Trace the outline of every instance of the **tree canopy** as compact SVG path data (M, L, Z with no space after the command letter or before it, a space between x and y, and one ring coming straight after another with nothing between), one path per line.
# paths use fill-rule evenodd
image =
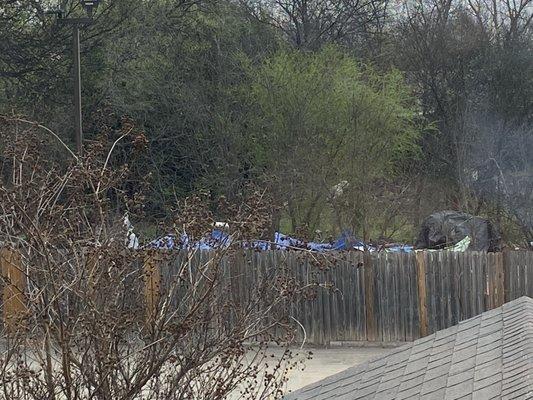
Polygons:
M128 161L134 173L130 189L147 184L144 222L151 224L174 217L176 202L193 191L208 190L213 198L238 196L250 182L269 190L278 210L272 228L316 236L318 230L331 236L346 228L367 239L412 240L420 220L432 211L448 208L487 215L506 228L507 239L520 241L533 231L527 211L510 201L514 193L521 193L521 204L530 201L531 144L533 113L533 52L531 0L463 3L453 0L418 0L414 2L290 0L285 1L161 0L134 3L123 0L102 0L93 23L81 30L84 131L88 142L103 135L111 142L119 138L125 123L133 123L144 140L119 140L110 164ZM67 145L73 143L71 30L48 11L61 7L67 17L84 14L78 1L45 2L0 0L0 114L23 115L52 129ZM143 152L130 159L131 149L143 142Z

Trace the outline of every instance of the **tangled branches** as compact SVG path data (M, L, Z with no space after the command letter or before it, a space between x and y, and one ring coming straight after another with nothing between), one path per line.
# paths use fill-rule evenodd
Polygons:
M142 138L131 122L122 124L123 131L106 134L87 146L84 158L66 157L64 149L49 151L59 143L42 134L43 127L23 119L0 119L1 166L2 180L0 187L0 247L21 256L20 261L0 260L23 275L24 312L16 316L16 324L5 324L2 334L8 339L0 361L0 399L148 399L222 399L237 393L242 398L280 398L287 370L295 361L294 355L286 349L273 365L264 364L269 342L287 343L293 338L295 323L290 319L288 303L299 291L282 265L260 271L249 271L242 250L220 249L207 254L196 252L135 251L126 249L120 217L124 211L132 211L141 195L131 189L128 165L118 165L112 153L119 141L131 141L135 149ZM267 218L253 214L262 211L256 201L235 208L234 220L242 238L261 230ZM187 212L202 209L195 198L193 207L184 207L179 217L190 225L211 223L209 212L187 218ZM254 285L243 285L242 277L254 275ZM4 274L1 284L13 287L14 283Z

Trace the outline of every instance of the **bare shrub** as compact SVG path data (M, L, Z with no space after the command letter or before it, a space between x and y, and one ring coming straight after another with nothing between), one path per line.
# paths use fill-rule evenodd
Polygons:
M285 346L294 339L295 322L289 316L289 303L309 288L299 285L283 264L253 272L246 268L246 258L252 255L242 251L241 241L269 227L270 219L259 214L266 210L264 193L253 191L241 205L228 207L233 212L234 240L229 246L208 253L143 250L128 250L124 244L125 233L120 218L123 212L140 210L140 193L132 193L127 164L116 165L112 151L120 141L139 142L141 134L128 120L119 132L108 132L88 146L81 160L59 143L60 150L50 151L59 139L46 128L19 118L1 118L0 126L2 182L0 188L0 247L22 255L21 267L27 283L24 295L25 312L19 314L15 323L3 327L2 335L6 338L0 361L1 399L166 399L279 398L288 369L294 367L296 358ZM199 237L215 218L197 196L182 207L174 225L178 236L184 230ZM267 348L273 341L283 346L282 356L272 359ZM255 276L253 285L243 285L242 276ZM9 277L3 276L3 285L10 285ZM45 154L58 154L56 159Z

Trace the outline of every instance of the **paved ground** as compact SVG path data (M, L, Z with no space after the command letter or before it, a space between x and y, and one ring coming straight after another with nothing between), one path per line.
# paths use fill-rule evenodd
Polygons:
M362 363L377 356L391 352L394 348L372 347L342 347L344 348L316 349L309 349L313 354L313 358L306 361L304 370L293 371L290 375L287 389L293 391L302 387L320 380L326 377L344 370L348 368Z
M533 299L524 296L446 329L417 340L374 361L344 371L313 384L305 391L287 399L334 400L347 397L380 400L387 398L437 400L468 399L475 400L498 399L532 399L533 351Z
M299 364L297 368L290 371L288 381L284 389L285 394L321 380L329 376L340 372L374 358L394 351L395 347L399 346L403 343L388 344L387 347L379 347L375 345L366 343L365 345L357 344L349 347L315 348L307 348L303 350L293 349L293 361L300 360L304 360L304 368ZM271 347L267 350L268 357L268 365L272 366L275 362L281 358L283 351L281 348ZM230 400L241 400L237 390L230 398ZM312 352L312 359L306 359L306 355L309 351Z
M297 359L304 359L308 351L312 352L312 358L305 360L305 365L291 371L286 388L286 392L293 391L310 384L342 371L348 368L362 363L368 360L383 354L387 354L393 351L395 347L402 344L398 343L387 347L377 347L373 345L367 345L360 347L335 347L327 349L325 348L307 348L303 350L295 350L298 354ZM283 350L270 347L267 354L273 354L276 356L281 356ZM236 394L230 398L236 400L241 397ZM3 343L0 340L0 350L4 349Z

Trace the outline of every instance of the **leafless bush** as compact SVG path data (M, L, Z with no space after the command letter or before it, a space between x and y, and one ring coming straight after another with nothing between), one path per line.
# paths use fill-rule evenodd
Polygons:
M295 363L294 354L287 350L272 362L266 363L269 343L288 344L294 337L294 323L288 313L290 302L307 288L299 286L283 265L257 272L256 284L236 292L243 265L236 262L243 255L239 241L206 255L195 252L132 251L124 246L125 233L118 215L127 210L135 212L140 195L131 192L124 183L128 177L128 165L115 165L113 150L119 141L139 142L140 134L131 123L124 123L121 132L109 132L88 146L83 158L78 159L46 128L19 118L1 118L0 125L2 183L0 187L0 246L22 255L21 267L27 284L24 295L24 311L3 328L4 344L0 361L0 399L166 399L279 398L287 372ZM268 227L269 219L257 214L268 208L261 206L264 193L254 191L242 205L230 207L237 230L235 237L243 239ZM208 208L201 206L198 196L182 209L174 227L199 235L214 220ZM57 141L61 150L56 160L45 156ZM9 277L3 276L3 285L10 285Z

